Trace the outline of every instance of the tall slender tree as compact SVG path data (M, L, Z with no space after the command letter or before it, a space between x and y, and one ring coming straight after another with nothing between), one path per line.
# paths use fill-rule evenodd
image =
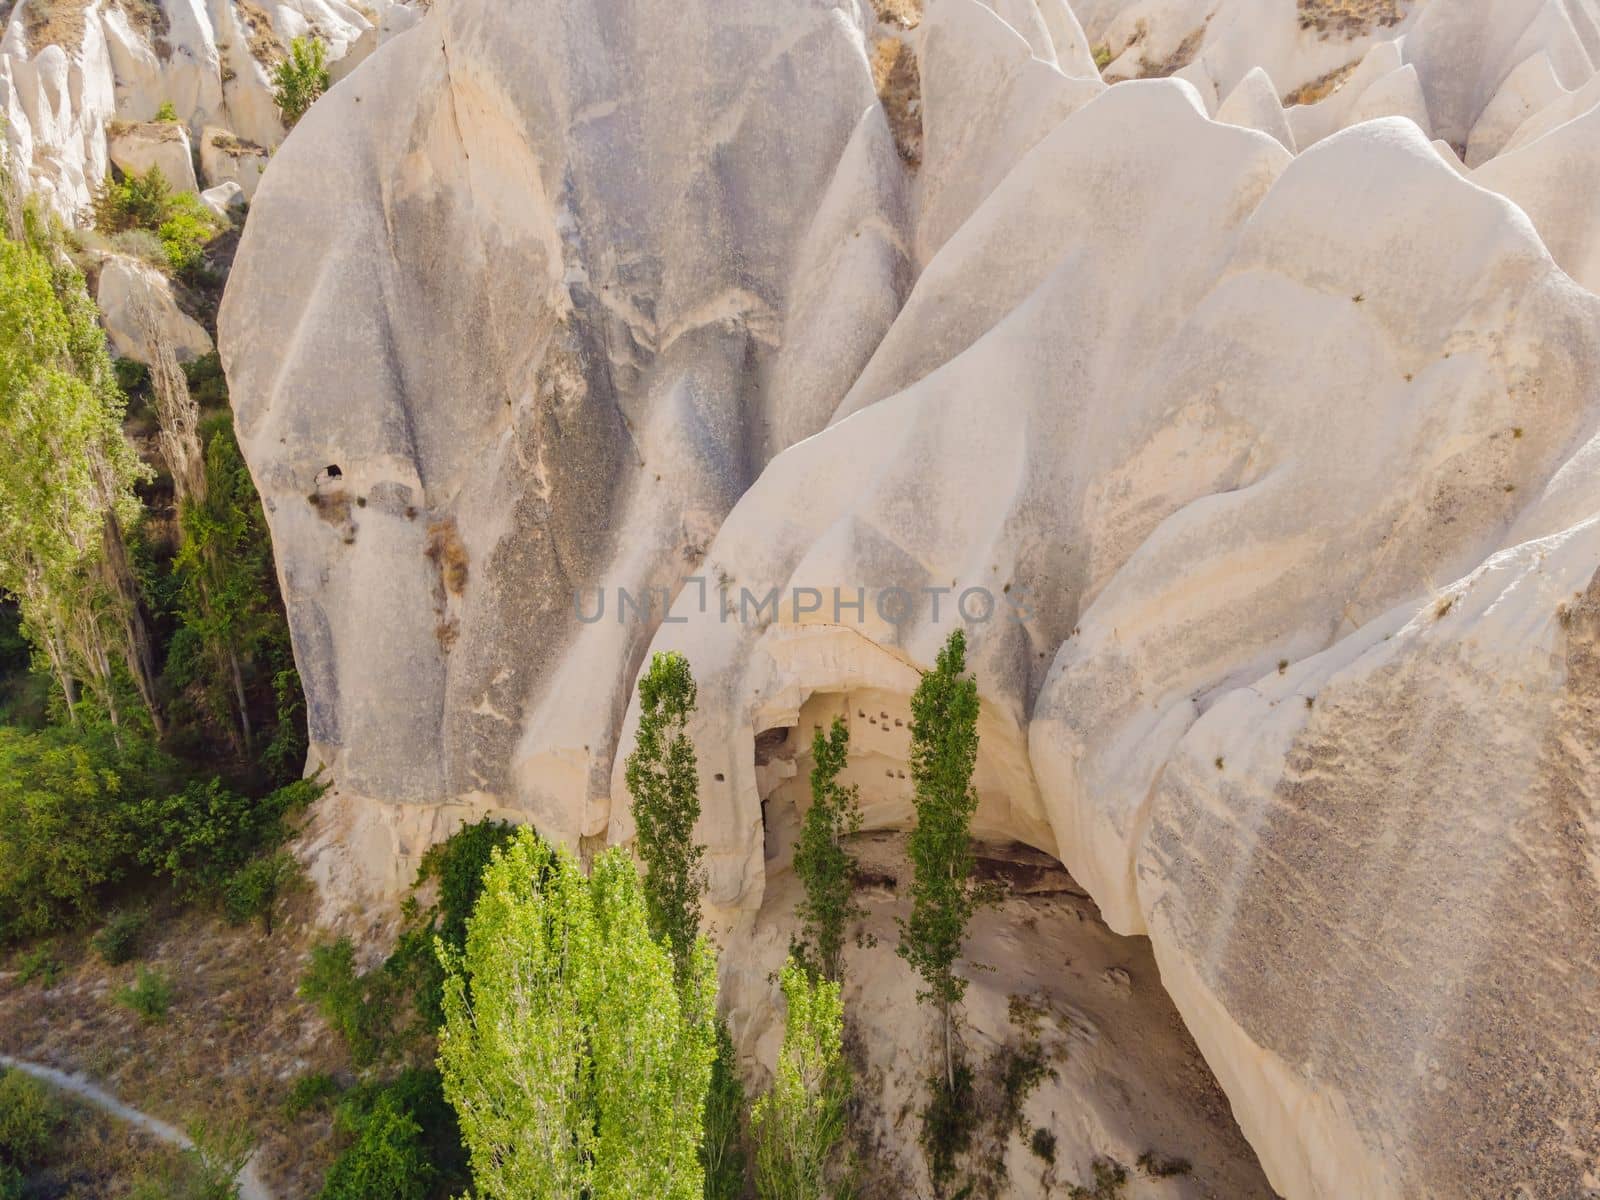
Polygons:
M696 705L697 691L687 658L677 652L656 653L639 684L640 716L635 749L626 762L625 779L633 804L638 854L644 865L644 895L653 933L665 940L682 970L699 933L701 898L707 884L703 860L705 847L694 842L694 831L700 812L696 755L686 727Z
M814 976L790 958L781 973L781 987L786 1003L785 1033L772 1086L754 1107L751 1122L755 1147L755 1184L759 1200L825 1200L843 1180L836 1152L846 1133L848 1104L852 1088L849 1067L843 1053L843 1009L840 984Z
M953 631L931 670L924 674L913 696L910 755L916 822L907 843L914 870L911 915L900 922L901 938L897 953L918 971L924 986L918 998L937 1005L941 1021L946 1095L954 1093L956 1082L954 1009L964 996L966 981L954 972L980 892L973 877L974 860L969 829L978 804L971 780L977 759L979 700L976 681L966 674L964 631Z
M835 718L829 731L816 730L812 748L814 765L810 777L812 803L805 815L792 866L806 893L797 908L802 927L791 946L791 955L810 973L838 982L842 973L842 954L849 922L861 916L861 909L854 899L855 858L845 846L845 838L859 831L862 819L857 787L840 785L839 778L848 761L849 732L843 718Z
M122 532L139 511L131 486L144 472L119 428L124 404L81 276L67 264L53 262L40 245L0 237L0 444L0 587L18 598L28 635L59 684L69 718L76 722L81 686L96 700L120 740L125 711L124 694L130 676L147 705L153 704L152 659L142 641Z
M652 936L636 868L620 849L599 855L587 880L570 854L552 850L524 828L507 847L493 852L460 954L437 942L446 975L439 1059L446 1096L457 1111L478 1195L490 1200L587 1197L591 1200L702 1200L703 1176L700 1154L703 1113L715 1050L715 960L703 938L690 947L687 971L679 972L663 942Z

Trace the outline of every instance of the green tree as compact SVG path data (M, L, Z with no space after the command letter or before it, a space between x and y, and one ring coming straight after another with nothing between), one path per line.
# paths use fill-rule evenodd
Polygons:
M844 1136L852 1084L842 1047L843 1013L840 983L815 977L791 958L782 971L781 986L786 1003L785 1032L773 1084L757 1103L750 1120L755 1148L755 1184L760 1200L821 1200L842 1183L835 1156Z
M971 781L977 758L979 700L976 681L965 673L965 635L957 628L940 651L934 669L924 674L912 698L910 763L917 821L908 839L908 853L913 865L912 912L900 925L899 954L920 974L924 985L918 1000L934 1002L941 1016L945 1091L953 1094L957 1085L953 1010L963 997L967 982L953 972L980 894L972 875L974 864L969 828L978 804Z
M319 1200L425 1200L429 1184L435 1172L426 1152L420 1125L392 1094L379 1092L369 1111L350 1118L353 1141L328 1171Z
M181 498L179 518L181 542L175 562L181 581L178 609L181 631L170 667L175 683L192 685L204 697L209 716L225 729L236 730L240 748L248 754L254 742L251 696L273 691L272 667L290 660L287 627L279 603L271 547L258 496L227 421L207 423L203 470L195 473L204 481Z
M862 819L856 786L843 787L837 780L848 760L849 732L843 718L836 718L827 734L818 728L812 746L814 764L810 778L812 803L805 815L792 866L806 893L797 910L803 927L791 946L791 953L806 970L834 981L841 979L843 950L848 923L863 913L854 899L855 859L844 846L844 839L859 831Z
M705 889L704 846L694 843L693 836L700 809L695 749L687 734L687 723L695 708L697 692L688 661L679 652L656 653L639 684L640 714L635 749L626 762L625 777L637 831L637 850L644 867L644 896L653 934L667 942L681 971L686 970L699 930L701 897Z
M286 127L292 128L311 106L330 86L330 76L326 66L326 46L317 38L295 37L290 44L288 56L274 68L275 101Z
M130 795L129 781L111 748L92 738L80 738L59 727L31 733L0 726L0 943L45 933L62 926L83 923L97 911L99 888L121 876L131 847L122 810Z
M122 533L141 513L132 485L146 474L121 432L123 400L81 276L68 265L54 263L41 246L0 237L0 446L0 588L19 601L25 635L58 685L70 721L79 723L80 688L85 688L121 738L130 685L154 717L153 662Z
M447 974L438 1054L446 1095L458 1113L477 1193L488 1200L587 1197L591 1200L629 1200L646 1195L671 1200L699 1200L703 1191L702 1120L715 1049L715 961L703 938L692 945L682 979L666 946L652 937L637 871L620 849L600 854L587 880L569 853L551 849L524 829L492 858L460 955L439 944Z
M737 1054L725 1021L719 1019L716 1024L716 1053L707 1094L701 1157L705 1173L704 1200L739 1200L745 1194L745 1168L741 1126L744 1114L745 1098L743 1083L739 1073Z

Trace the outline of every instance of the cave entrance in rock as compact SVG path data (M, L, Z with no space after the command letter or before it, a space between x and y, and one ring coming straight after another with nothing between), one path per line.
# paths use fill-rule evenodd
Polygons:
M909 762L911 712L908 694L877 687L812 692L800 706L796 723L760 730L755 737L754 763L766 834L766 860L784 859L810 800L811 745L817 732L829 729L836 718L844 719L850 734L849 757L840 782L858 787L863 832L910 829L914 819L913 793ZM1018 842L1059 859L1054 835L1039 804L1026 769L1025 736L998 719L980 718L980 748L973 781L980 798L972 829L976 840L995 843Z
M1009 1062L1042 1062L1045 1071L1023 1100L1014 1134L980 1122L976 1155L1006 1179L1004 1196L1037 1200L1094 1184L1094 1162L1118 1163L1152 1195L1207 1194L1264 1200L1273 1194L1225 1098L1165 991L1147 938L1118 936L1106 926L1093 900L1061 865L1027 776L1025 745L980 725L979 810L973 827L978 876L993 887L995 899L972 917L961 971L970 981L963 1007L964 1042L984 1112L999 1106ZM753 754L765 835L766 888L746 945L730 952L755 964L730 985L733 1007L755 1015L751 1037L773 1041L780 1029L769 985L796 930L801 886L790 865L810 795L811 740L841 717L850 729L850 758L842 780L859 788L864 830L850 840L862 939L846 947L845 996L859 1077L871 1080L859 1121L876 1150L861 1195L904 1195L904 1180L919 1178L921 1154L903 1126L924 1100L925 1018L915 974L896 954L899 923L909 915L911 870L904 837L914 819L909 764L909 696L870 688L811 693L793 721L756 732ZM1172 1170L1170 1189L1155 1171Z

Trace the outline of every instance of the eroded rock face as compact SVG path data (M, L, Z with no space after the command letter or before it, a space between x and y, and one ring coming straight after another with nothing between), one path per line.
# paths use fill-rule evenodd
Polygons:
M268 504L316 745L338 784L311 842L317 878L342 898L394 896L426 844L483 811L516 816L581 846L632 836L620 760L632 739L631 684L650 649L683 649L701 685L696 725L714 924L733 946L771 947L789 901L772 825L799 777L772 751L823 697L842 697L871 829L907 825L905 701L955 622L965 622L984 699L977 833L1025 843L1064 862L1120 934L1148 933L1162 979L1276 1189L1291 1197L1581 1194L1600 1153L1593 732L1600 299L1590 292L1589 211L1563 185L1583 176L1594 93L1588 10L1432 0L1340 27L1325 13L1246 9L936 0L918 32L923 166L909 176L871 86L872 13L849 0L677 7L609 0L581 9L456 0L377 53L315 108L275 157L256 197L220 322L243 446ZM1143 22L1136 60L1182 76L1104 85L1084 49Z

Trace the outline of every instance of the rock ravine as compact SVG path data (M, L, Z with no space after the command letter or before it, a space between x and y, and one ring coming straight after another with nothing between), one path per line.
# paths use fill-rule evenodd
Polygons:
M909 693L952 627L965 625L984 703L975 832L991 850L1057 873L1071 894L1009 899L974 936L999 978L973 988L975 1037L1000 1038L1009 988L1056 1014L1074 1066L1039 1096L1080 1121L1058 1180L1011 1154L1016 1196L1085 1178L1094 1146L1132 1155L1168 1134L1196 1175L1135 1185L1151 1196L1576 1197L1600 1193L1600 793L1600 207L1600 7L1588 0L929 0L919 20L853 0L441 0L402 19L293 5L272 22L333 21L366 54L281 142L259 72L220 83L218 31L249 4L170 22L196 66L148 84L120 7L88 5L80 55L29 54L15 14L0 59L9 133L44 187L74 206L105 157L108 114L146 121L164 95L197 137L217 126L274 152L195 183L238 182L252 205L218 325L242 446L266 503L319 762L335 781L306 847L329 902L380 922L428 846L480 813L510 815L583 850L632 837L622 766L637 718L632 686L652 650L681 649L693 663L710 907L739 1045L754 1066L776 1054L769 978L793 915L788 849L816 722L844 715L874 853L892 861L912 812L905 763ZM1136 1097L1206 1063L1225 1096L1174 1086L1137 1121L1093 1102L1092 1075L1114 1070L1119 1046ZM878 986L867 1023L882 1038L916 1039L886 1008L912 983L883 946L861 961ZM886 1094L908 1086L892 1052L878 1048Z

